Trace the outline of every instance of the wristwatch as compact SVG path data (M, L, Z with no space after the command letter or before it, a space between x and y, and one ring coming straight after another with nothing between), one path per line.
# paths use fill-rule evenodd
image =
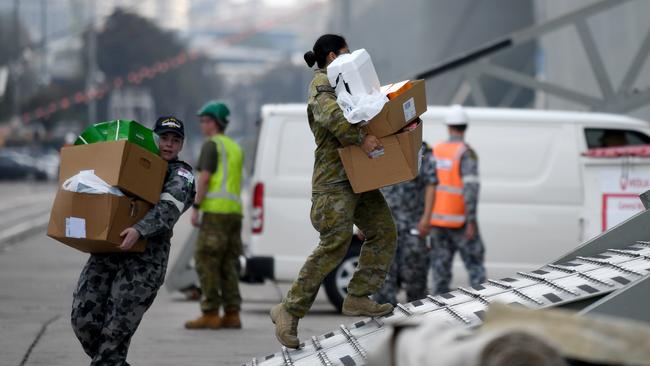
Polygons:
M195 203L192 204L192 207L196 209L200 208L200 204L195 202Z

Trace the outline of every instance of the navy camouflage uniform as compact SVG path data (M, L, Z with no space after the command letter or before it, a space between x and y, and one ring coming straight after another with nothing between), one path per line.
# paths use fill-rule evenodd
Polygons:
M458 251L468 272L471 286L476 286L486 281L486 273L484 265L484 245L480 233L477 221L477 208L480 188L478 168L478 155L468 146L461 158L460 168L463 181L463 193L465 208L466 222L476 222L476 232L473 238L469 240L465 237L466 226L456 229L437 227L432 227L432 246L431 255L433 274L433 283L432 294L449 292L449 286L452 276L452 267L454 255ZM463 141L460 137L451 136L449 141Z
M194 179L191 166L179 160L169 162L160 200L134 227L148 241L145 251L141 253L123 253L91 254L80 275L77 287L74 293L71 316L72 327L84 350L92 358L91 365L108 365L115 366L128 365L126 359L130 341L146 311L153 302L165 276L174 226L181 214L191 207L195 195Z
M423 151L419 175L410 181L387 187L381 190L390 208L397 227L397 247L396 254L385 282L381 289L373 296L378 303L386 303L397 304L396 296L401 286L405 288L408 302L427 297L427 276L430 264L429 251L425 238L421 238L417 233L411 233L416 227L422 217L425 204L425 194L427 186L438 184L436 174L435 161L431 149L423 143L422 151Z

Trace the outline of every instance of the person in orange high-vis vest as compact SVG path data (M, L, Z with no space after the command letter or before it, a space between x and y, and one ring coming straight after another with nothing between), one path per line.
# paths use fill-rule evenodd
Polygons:
M431 254L431 260L433 271L433 294L448 292L452 276L451 268L456 251L458 251L469 273L471 285L477 287L486 280L484 264L484 246L478 228L476 216L480 183L478 173L478 159L476 153L464 141L464 136L468 123L467 115L461 106L455 105L450 107L445 116L445 123L448 127L450 140L437 144L432 151L436 162L436 172L439 182L436 191L434 205L431 217L433 243Z

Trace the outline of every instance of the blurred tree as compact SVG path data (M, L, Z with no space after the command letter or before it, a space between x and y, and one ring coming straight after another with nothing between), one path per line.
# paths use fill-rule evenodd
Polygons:
M104 73L108 81L116 77L126 77L129 72L138 71L143 67L148 67L184 52L186 48L174 33L162 30L151 21L137 15L118 9L106 21L104 29L97 34L97 57L99 69ZM194 118L194 113L206 100L219 97L219 82L214 75L204 75L203 71L206 60L200 57L164 74L158 74L154 79L144 79L141 85L150 89L155 101L157 115L173 114L189 122ZM199 131L193 124L188 123L189 131ZM153 121L141 121L146 124L153 124Z
M262 105L276 103L306 103L308 85L312 77L312 72L305 66L294 64L288 61L282 61L259 77L253 83L234 86L235 90L230 90L228 100L233 105L233 116L247 125L249 130L256 127L256 122L260 117L260 109ZM235 127L233 132L244 134L248 132Z
M29 35L23 24L19 22L18 27L18 34L16 34L14 27L15 27L13 15L9 13L0 12L0 68L9 67L9 65L17 60L22 54L25 48L30 42ZM4 121L10 117L12 113L12 107L14 87L14 79L9 74L4 95L0 97L0 121ZM23 71L28 72L27 68L23 67Z
M74 104L70 97L73 93L84 90L85 84L82 78L70 80L53 82L43 87L23 104L23 110L33 112L38 108L47 109L54 104L58 110L54 113L46 116L40 119L45 129L49 132L55 129L62 123L66 124L65 128L59 131L59 135L68 131L75 132L80 132L87 123L86 119L87 115L87 106L84 104ZM67 98L67 107L62 108L61 101Z

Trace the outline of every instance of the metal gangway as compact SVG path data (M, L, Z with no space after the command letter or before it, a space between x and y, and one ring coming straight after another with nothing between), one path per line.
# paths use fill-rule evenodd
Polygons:
M556 307L571 309L581 314L600 314L621 317L650 323L650 314L647 310L650 300L650 190L640 196L646 210L587 242L558 259L531 272L519 272L512 276L496 280L491 279L480 285L466 288L460 287L450 292L428 297L405 304L398 304L392 313L378 318L368 318L349 325L342 325L328 333L312 337L295 350L284 348L274 354L252 360L244 366L304 366L308 365L335 366L366 365L369 350L388 326L406 322L411 324L419 319L433 320L450 324L471 327L481 326L487 307L493 302L497 302L537 309Z

